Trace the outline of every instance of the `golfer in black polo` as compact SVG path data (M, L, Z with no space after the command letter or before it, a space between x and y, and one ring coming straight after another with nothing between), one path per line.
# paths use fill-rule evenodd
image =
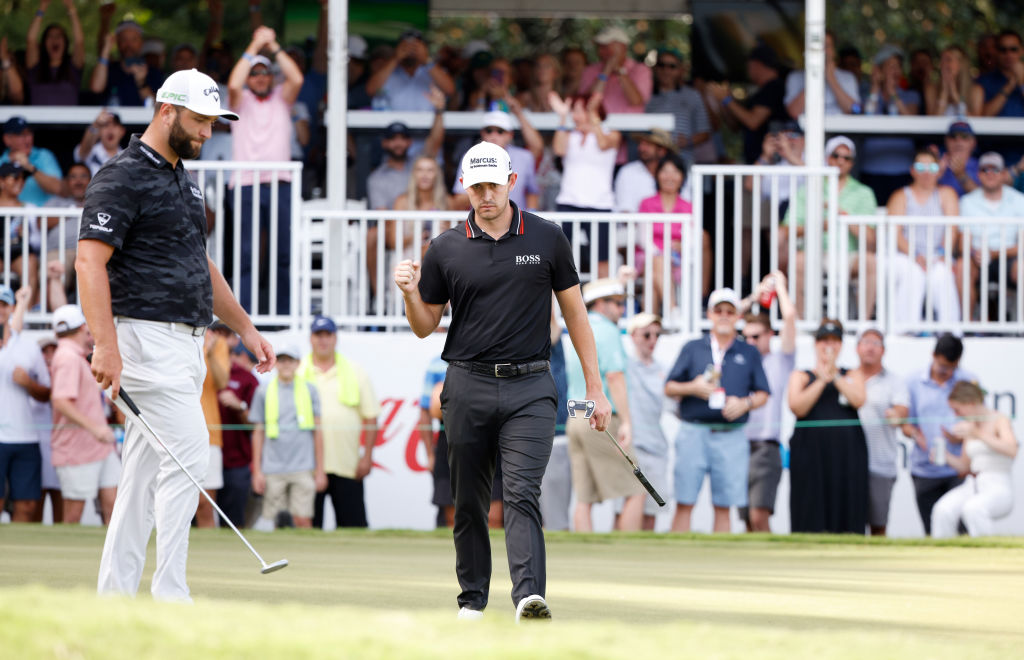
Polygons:
M540 486L552 447L558 401L549 367L551 295L553 289L584 371L587 398L597 401L591 425L602 431L610 419L610 405L602 392L595 347L568 241L557 225L522 210L508 200L517 180L506 151L495 144L479 143L463 156L461 179L473 208L466 221L433 240L421 263L405 260L395 268L394 279L404 295L408 323L419 337L429 336L439 324L445 305L451 302L452 317L442 357L449 365L441 397L442 415L449 443L448 454L455 511L454 530L457 574L461 588L459 618L479 619L488 602L491 562L487 518L494 467L500 459L503 476L504 525L516 618L550 619L551 615L545 600L545 551L539 506Z
M197 480L204 480L209 459L209 433L199 400L205 375L203 335L214 314L239 334L243 343L259 359L258 371L265 372L274 366L274 352L236 300L223 277L206 253L206 210L202 192L185 169L182 160L196 158L218 117L239 118L221 108L217 84L209 77L194 69L171 74L159 89L153 119L141 136L134 134L127 149L110 160L92 180L86 192L76 260L81 305L95 340L91 372L129 418L122 455L123 469L101 559L98 583L98 593L135 595L144 569L148 539L156 526L156 565L150 592L159 600L190 601L186 572L189 527L199 496L191 481L165 451L151 442L117 395L122 382L159 437Z

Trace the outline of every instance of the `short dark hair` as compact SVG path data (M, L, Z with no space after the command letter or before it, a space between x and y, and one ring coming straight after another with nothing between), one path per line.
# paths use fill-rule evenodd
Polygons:
M1011 36L1015 38L1018 42L1024 44L1024 40L1022 38L1020 33L1012 29L1003 29L998 33L997 37L997 41L1002 38L1007 36Z
M766 328L770 332L772 331L772 327L770 318L767 313L748 313L744 316L744 320L747 325L755 324L759 324Z
M963 350L963 344L961 340L950 333L945 333L938 338L933 355L942 357L952 363L958 362L962 356Z
M663 167L669 164L674 165L683 174L683 184L684 186L688 174L687 171L685 162L678 155L668 152L658 163L655 170L655 178ZM681 192L682 186L681 186L679 191L674 192Z

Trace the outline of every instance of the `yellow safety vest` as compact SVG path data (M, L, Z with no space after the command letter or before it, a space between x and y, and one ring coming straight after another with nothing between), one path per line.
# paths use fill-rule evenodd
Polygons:
M358 407L360 400L360 391L359 382L355 368L351 364L341 353L335 352L335 361L336 376L338 383L338 400L342 405L350 407ZM316 382L316 375L312 355L308 355L300 361L299 372L300 376L310 382Z
M298 376L293 382L294 402L299 430L314 430L315 424L311 394L305 378ZM268 384L265 400L265 433L268 438L274 439L279 437L279 379L275 376Z

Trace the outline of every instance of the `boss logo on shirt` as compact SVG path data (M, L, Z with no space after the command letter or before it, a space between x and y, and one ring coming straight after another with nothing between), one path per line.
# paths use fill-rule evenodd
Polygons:
M541 264L541 259L540 255L517 255L515 258L516 265Z

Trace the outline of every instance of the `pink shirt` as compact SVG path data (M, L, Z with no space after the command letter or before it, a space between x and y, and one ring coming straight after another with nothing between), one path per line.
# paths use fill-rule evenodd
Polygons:
M642 213L690 213L692 209L691 203L678 196L674 206L671 210L664 210L660 195L656 195L641 200L638 211ZM664 223L655 223L653 227L652 236L653 243L659 250L664 251ZM671 237L672 241L682 241L682 223L672 223Z
M232 160L239 161L280 162L291 161L291 140L293 129L290 104L285 101L282 95L283 86L277 85L267 98L261 100L247 88L242 90L238 106L232 109L239 115L239 120L231 123L232 139ZM234 184L251 185L253 180L252 171L241 170L237 175ZM272 172L268 170L259 173L259 182L268 184L273 178ZM279 181L291 181L290 172L283 172L278 175Z
M610 75L605 86L603 104L607 113L644 113L646 104L652 95L653 84L651 71L647 66L628 57L624 64L627 76L633 81L642 97L642 102L638 105L629 105L622 87L619 76L616 72ZM581 75L580 89L589 90L603 71L605 64L601 62L597 62L586 67Z
M58 347L51 362L51 399L63 398L70 399L77 410L95 423L106 424L102 402L102 393L85 358L85 350L72 339L64 338L58 340ZM88 431L77 426L54 408L53 413L54 428L51 436L53 466L79 465L104 460L114 449L114 444L100 442Z

